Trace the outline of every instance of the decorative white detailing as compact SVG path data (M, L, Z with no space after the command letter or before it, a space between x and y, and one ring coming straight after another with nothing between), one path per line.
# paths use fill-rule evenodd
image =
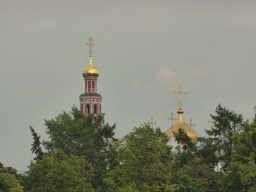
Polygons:
M90 101L86 101L86 103L90 103Z
M99 103L96 101L94 101L94 103Z

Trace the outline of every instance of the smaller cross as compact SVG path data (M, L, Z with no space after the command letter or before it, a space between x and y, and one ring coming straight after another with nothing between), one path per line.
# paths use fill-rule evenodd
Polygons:
M153 128L153 124L156 124L156 122L153 122L153 117L151 117L151 122L148 122L148 124L152 125L152 129Z
M172 120L172 127L173 125L173 120L177 120L177 118L173 118L173 113L171 113L171 117L166 118L169 120Z
M192 119L190 119L190 123L186 124L190 126L191 127L196 125L194 124L192 124Z
M90 42L86 44L90 46L90 52L89 53L91 58L92 53L91 46L94 46L96 44L92 44L93 39L91 37L87 40Z
M210 122L210 120L207 122L212 124L212 129L215 122L212 120Z

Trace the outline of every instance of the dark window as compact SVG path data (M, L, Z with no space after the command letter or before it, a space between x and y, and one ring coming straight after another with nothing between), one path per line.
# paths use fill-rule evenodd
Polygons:
M84 112L83 111L83 104L81 104L80 107L80 111Z
M88 103L87 105L87 114L91 113L90 112L90 107Z
M94 88L94 81L92 81L92 88Z
M94 104L94 114L97 114L97 106L98 105Z

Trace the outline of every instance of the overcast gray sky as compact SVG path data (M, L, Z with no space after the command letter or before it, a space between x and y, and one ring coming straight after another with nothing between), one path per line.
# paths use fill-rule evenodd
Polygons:
M105 121L111 125L116 124L116 137L120 138L132 131L134 127L149 121L152 115L162 131L166 131L172 124L166 119L173 112L177 118L178 103L173 91L179 89L178 85L182 83L182 90L188 92L183 105L185 123L192 119L199 136L205 136L204 129L209 129L210 114L215 114L216 106L220 103L225 107L243 115L245 119L252 120L256 103L255 91L256 51L256 1L246 0L203 0L199 1L187 0L113 0L109 1L91 0L0 0L0 138L0 161L6 166L11 166L20 171L25 171L30 162L34 157L30 150L33 140L29 128L29 124L33 127L43 140L49 139L45 133L44 119L50 119L65 111L70 111L73 105L79 106L78 96L84 92L84 81L81 72L89 63L89 49L87 39L92 36L94 43L92 61L100 73L98 80L98 91L103 97L102 111L106 113Z

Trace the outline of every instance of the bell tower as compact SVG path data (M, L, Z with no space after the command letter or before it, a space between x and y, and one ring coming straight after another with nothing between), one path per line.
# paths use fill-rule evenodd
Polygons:
M86 116L90 114L94 114L94 119L96 119L100 114L101 116L101 107L102 97L101 95L97 93L97 80L99 75L99 71L93 66L92 61L92 52L91 47L95 45L93 44L92 43L93 39L91 37L87 40L90 42L86 44L90 46L90 53L89 51L90 60L88 65L82 72L82 76L84 77L85 85L85 92L79 96L80 102L80 109Z

